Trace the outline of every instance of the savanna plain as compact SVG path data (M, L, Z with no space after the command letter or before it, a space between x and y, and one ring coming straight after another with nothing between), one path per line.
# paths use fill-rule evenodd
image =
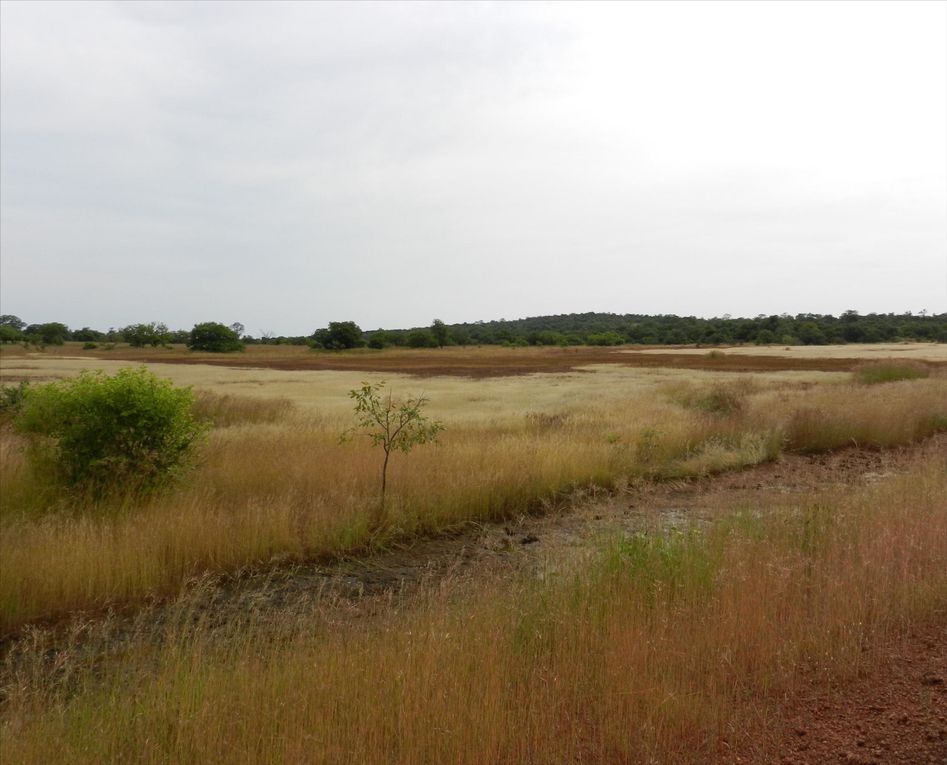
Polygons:
M787 706L813 685L846 687L914 633L947 628L947 346L915 344L820 348L818 355L780 349L683 349L666 353L624 349L441 349L340 352L260 348L223 359L179 350L85 352L79 345L43 351L3 347L0 357L3 384L40 384L96 369L111 373L136 363L195 392L195 412L210 425L191 471L162 492L124 491L97 498L62 491L28 460L28 442L5 422L0 429L0 628L3 640L0 752L2 762L289 763L780 763ZM395 397L424 394L424 413L445 426L434 442L391 456L383 512L378 514L382 453L366 439L339 439L353 425L352 389L382 380ZM933 682L928 700L934 723L924 756L947 756L947 737L936 739L943 695Z

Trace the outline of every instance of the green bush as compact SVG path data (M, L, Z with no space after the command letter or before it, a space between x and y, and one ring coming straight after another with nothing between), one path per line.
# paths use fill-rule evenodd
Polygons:
M30 455L37 467L50 467L55 478L65 484L99 495L116 490L145 490L157 488L169 481L189 463L196 442L206 427L196 420L192 412L194 398L190 389L175 388L169 380L161 380L144 368L121 370L112 378L101 372L85 372L75 379L30 387L14 422L16 429L34 439Z
M28 388L28 382L22 381L16 386L0 385L0 424L7 422L18 414L22 407Z

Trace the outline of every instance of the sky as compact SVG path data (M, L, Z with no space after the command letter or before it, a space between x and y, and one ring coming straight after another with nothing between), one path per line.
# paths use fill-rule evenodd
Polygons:
M52 2L5 0L0 5L0 310L26 320L101 328L158 320L179 329L204 321L242 322L249 334L307 334L331 321L353 320L367 329L591 311L709 316L796 313L947 311L947 2L716 2L554 3Z

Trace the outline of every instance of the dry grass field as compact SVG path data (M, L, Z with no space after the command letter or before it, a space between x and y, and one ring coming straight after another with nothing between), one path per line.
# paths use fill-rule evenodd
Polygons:
M387 548L446 531L570 506L570 499L591 488L627 497L655 482L691 480L777 460L783 454L917 445L947 428L947 382L939 347L931 345L920 377L867 385L856 373L864 358L779 358L775 367L755 356L721 368L719 355L671 354L670 366L624 361L635 354L593 349L479 349L320 354L304 349L260 348L210 364L179 351L27 353L2 349L0 368L4 382L56 379L90 369L113 371L134 361L197 391L199 411L214 423L193 473L164 494L90 501L64 495L30 467L21 437L0 429L0 632L7 636L0 737L4 762L199 762L708 762L746 744L741 730L767 726L804 666L844 679L911 624L944 623L947 606L947 465L943 448L918 447L905 476L889 475L855 492L830 486L785 498L746 499L674 532L613 530L578 554L549 563L554 576L488 576L434 585L408 599L380 600L366 619L328 601L301 614L215 629L213 613L188 610L195 576L279 569ZM438 443L392 458L388 523L372 526L381 457L364 442L339 443L352 418L349 391L364 380L385 379L396 394L425 393L429 412L447 426ZM140 635L109 660L90 662L80 643L50 652L48 642L101 629L110 608L128 612L161 600L180 616L140 626Z

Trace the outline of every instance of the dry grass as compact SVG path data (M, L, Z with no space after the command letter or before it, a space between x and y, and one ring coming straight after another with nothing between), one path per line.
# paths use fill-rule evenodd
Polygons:
M84 668L81 653L62 654L53 668L44 663L42 643L8 686L0 746L3 762L282 763L412 763L712 762L751 742L756 725L769 722L780 697L805 681L849 676L908 625L947 617L947 456L932 453L911 474L853 495L811 495L781 507L751 507L726 513L708 527L679 533L613 537L575 567L541 579L443 585L403 611L394 606L376 620L341 620L333 610L265 628L237 628L229 636L211 631L208 620L170 628L156 650L147 642L93 671ZM179 626L192 623L188 602L183 602ZM757 763L773 763L775 752L757 751Z
M878 448L916 441L947 428L947 387L944 380L922 379L866 388L859 386L841 386L813 392L802 402L794 402L785 420L784 433L786 448L798 451L823 451L849 445ZM787 411L784 401L782 413L776 404L774 408L778 416Z
M339 445L338 436L350 422L346 388L357 376L333 372L312 395L309 386L287 381L284 389L309 392L293 415L284 403L222 395L210 400L223 427L214 430L205 448L201 466L186 484L165 495L144 500L132 496L92 505L57 496L30 470L18 441L5 432L0 439L0 531L0 624L5 632L35 619L175 593L185 579L205 570L224 571L256 564L334 554L413 535L425 534L465 521L504 517L539 507L544 501L587 485L607 487L634 478L700 475L754 464L774 457L783 448L818 450L854 443L880 446L913 441L947 427L947 380L931 379L875 387L800 384L794 376L756 376L745 382L728 378L725 408L681 406L681 385L690 385L697 401L706 385L717 402L719 379L706 374L687 384L682 372L643 372L610 368L587 374L478 381L432 379L424 386L432 401L431 413L448 424L440 443L394 459L390 471L390 524L373 530L370 521L378 490L379 455L362 443ZM271 389L248 381L238 388Z
M210 423L215 427L230 427L235 425L256 424L270 424L282 421L289 417L294 407L293 402L285 398L266 398L217 393L209 390L201 390L196 393L193 410L196 417Z

